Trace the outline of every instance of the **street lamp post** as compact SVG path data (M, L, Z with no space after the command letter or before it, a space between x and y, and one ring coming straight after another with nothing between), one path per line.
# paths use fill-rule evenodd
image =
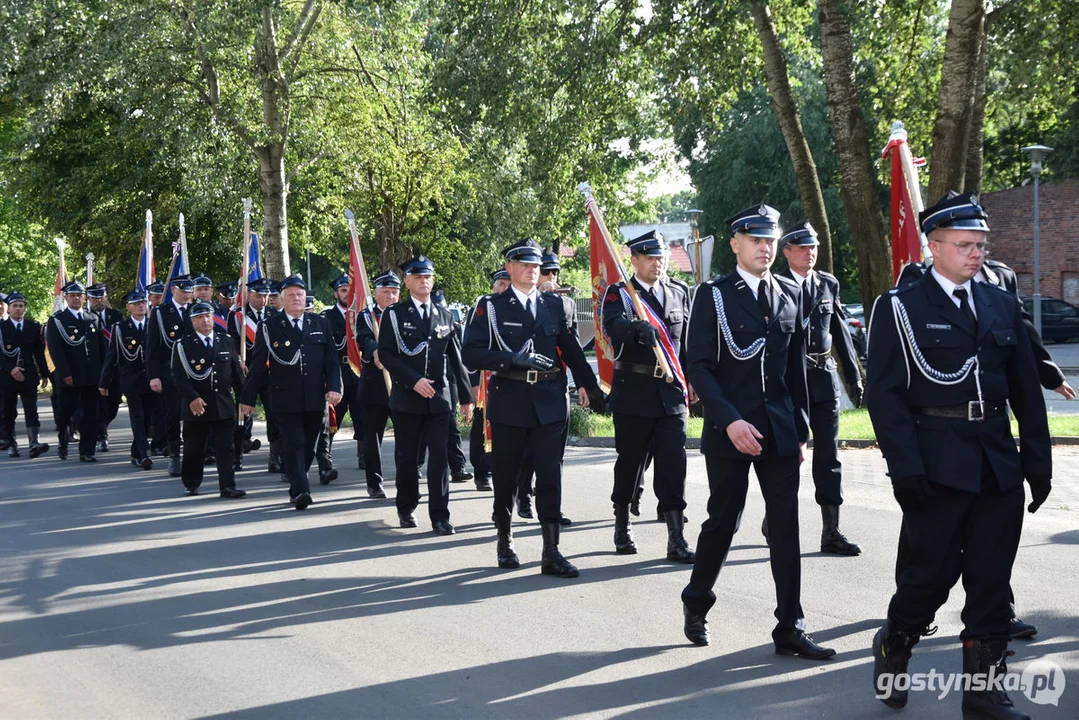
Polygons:
M1042 331L1041 314L1040 273L1039 222L1039 183L1040 175L1043 169L1043 162L1047 154L1054 149L1043 145L1032 145L1022 148L1022 151L1030 154L1031 162L1031 172L1034 183L1034 290L1032 299L1033 305L1033 321L1036 330L1040 336Z
M695 261L694 265L695 277L695 285L699 286L702 282L703 274L701 268L702 257L701 254L701 244L699 238L699 231L698 220L703 211L698 209L690 209L685 212L689 216L692 230L693 242L695 250Z

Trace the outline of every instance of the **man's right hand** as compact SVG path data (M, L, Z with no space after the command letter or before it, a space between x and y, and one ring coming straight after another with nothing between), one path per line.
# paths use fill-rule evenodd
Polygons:
M934 493L926 475L922 474L893 479L893 494L904 512L912 512L925 509Z
M520 369L542 371L548 370L554 365L553 360L541 354L520 352L514 355L512 362L513 367Z
M632 322L634 338L637 343L649 347L656 347L658 344L658 335L656 329L648 321L640 320Z
M254 406L248 405L240 403L239 408L240 412L243 417L249 417L254 411Z
M373 363L381 370L385 369L384 368L379 359L378 350L375 350L372 355Z
M69 387L73 386L73 380L72 376L67 376L62 379L62 381L64 385Z
M106 397L108 397L109 393L109 392L108 388L99 388L99 392L101 396Z
M422 397L428 399L433 398L436 394L434 386L428 378L422 378L414 384L413 390Z
M13 379L17 382L24 382L25 377L21 368L16 367L11 370L11 375Z
M745 454L758 457L762 452L762 448L758 440L763 439L763 435L750 423L740 419L729 424L726 429L727 434L736 449Z
M153 392L157 393L161 393L163 388L162 381L156 378L150 380L150 387Z

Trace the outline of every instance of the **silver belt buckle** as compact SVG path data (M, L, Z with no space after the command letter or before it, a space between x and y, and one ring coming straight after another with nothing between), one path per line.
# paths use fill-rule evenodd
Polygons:
M526 383L533 385L538 382L539 371L537 370L531 369L526 371Z
M984 407L984 401L980 400L975 401L968 401L968 407L967 420L973 422L981 422L985 420Z
M653 373L653 378L664 378L665 374L661 366L657 363L654 368Z

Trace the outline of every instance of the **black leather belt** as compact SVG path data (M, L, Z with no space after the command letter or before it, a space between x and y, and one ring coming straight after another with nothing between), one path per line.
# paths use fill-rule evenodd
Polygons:
M974 400L963 404L947 406L912 408L915 413L931 416L962 419L974 422L979 422L987 418L999 416L1006 413L1007 405L1006 401L986 402Z
M495 371L493 375L499 377L522 381L531 385L539 382L553 380L558 378L564 374L561 368L560 368L545 371L531 370L509 370Z
M614 361L614 369L626 371L649 376L656 378L664 378L665 375L662 369L658 364L652 365L647 365L623 361Z

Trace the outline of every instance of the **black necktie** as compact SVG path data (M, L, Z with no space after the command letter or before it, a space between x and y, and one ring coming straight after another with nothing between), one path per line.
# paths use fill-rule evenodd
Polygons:
M16 328L20 333L22 328L22 324L21 322L17 322L16 324Z
M206 348L210 349L211 347L212 349L212 338L208 337L207 336L204 340Z
M758 285L757 296L757 300L760 307L765 318L765 323L769 322L771 311L771 304L769 298L767 282L763 279Z
M808 278L803 282L803 298L802 296L804 317L808 318L812 311L813 304L813 300L811 288L811 284Z
M968 291L963 287L956 287L953 292L954 296L960 300L960 307L967 319L972 329L977 329L977 323L976 317L968 301Z
M293 322L293 326L297 333L301 333L300 320L299 318L294 318L292 322Z
M422 302L420 306L421 312L421 320L425 323L427 323L428 319L427 304Z
M526 299L526 307L525 305L526 310L529 315L534 317L532 307L532 301L530 297Z
M187 316L187 307L182 305L179 309L180 315L182 320L186 320Z

